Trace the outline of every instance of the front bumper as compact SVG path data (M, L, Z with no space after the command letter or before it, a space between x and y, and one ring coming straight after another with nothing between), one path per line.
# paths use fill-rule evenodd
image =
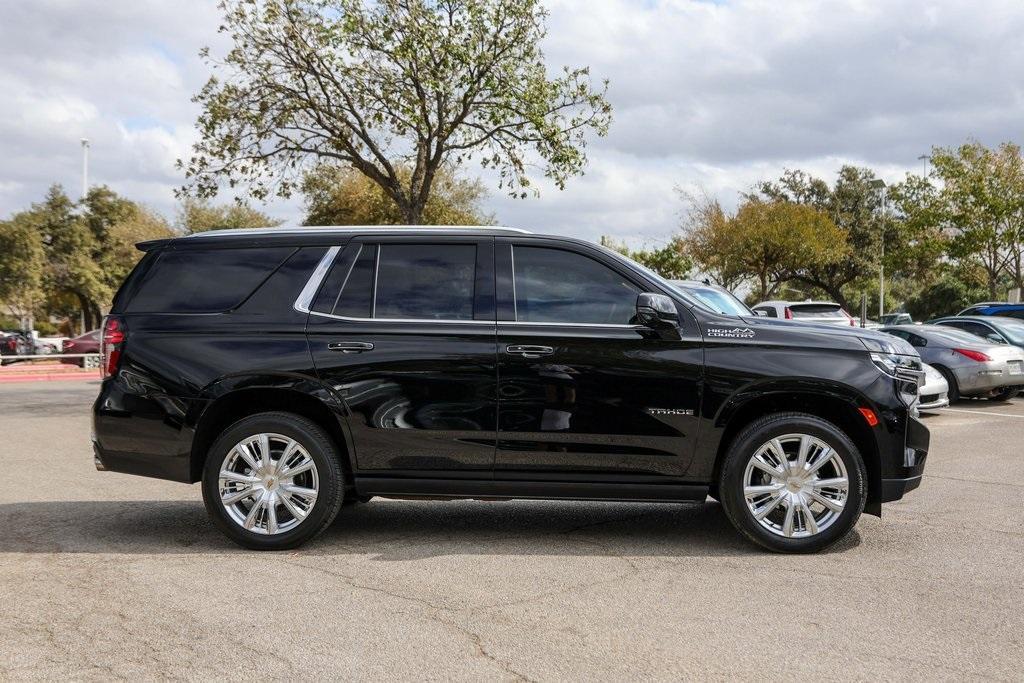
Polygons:
M927 394L922 395L922 400L917 406L918 410L926 411L927 410L933 410L949 406L948 392L944 391L939 393Z
M920 485L930 443L930 433L926 426L915 417L910 415L907 420L902 463L891 472L881 479L880 502L883 503L901 499L904 494L915 489Z

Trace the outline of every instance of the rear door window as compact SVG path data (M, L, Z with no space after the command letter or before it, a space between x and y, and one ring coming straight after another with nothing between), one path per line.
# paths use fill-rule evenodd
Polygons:
M421 320L473 320L477 253L476 244L382 244L363 244L344 280L332 313L347 318Z
M129 313L210 313L231 310L243 302L296 250L292 247L270 247L265 248L217 249L187 249L164 251L149 270L126 308Z

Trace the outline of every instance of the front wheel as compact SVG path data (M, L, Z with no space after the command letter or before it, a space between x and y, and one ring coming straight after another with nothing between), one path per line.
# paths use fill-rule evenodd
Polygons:
M274 550L294 548L321 532L333 521L342 504L344 484L340 461L332 440L317 424L301 416L282 412L270 412L250 416L235 423L223 432L209 452L204 468L202 487L205 506L214 522L231 540L249 549Z
M732 524L749 539L770 550L782 552L816 552L836 542L852 529L864 508L866 472L862 457L847 435L830 422L808 414L780 413L763 417L744 428L731 445L722 468L719 482L720 500Z

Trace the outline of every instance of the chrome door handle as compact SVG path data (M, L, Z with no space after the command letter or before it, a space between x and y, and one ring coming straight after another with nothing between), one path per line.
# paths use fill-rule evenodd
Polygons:
M542 356L554 354L554 348L547 346L525 345L510 345L506 347L506 352L513 355L520 355L526 358L538 358Z
M368 351L374 349L374 344L367 342L332 342L328 344L328 349L332 351L337 351L348 354L349 353L360 353L364 351Z

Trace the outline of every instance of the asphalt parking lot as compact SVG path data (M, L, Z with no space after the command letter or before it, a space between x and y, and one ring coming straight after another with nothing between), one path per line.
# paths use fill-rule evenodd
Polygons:
M507 680L732 678L923 679L987 678L1019 681L1024 674L1024 454L1024 403L967 402L928 419L934 444L922 486L905 500L885 507L883 519L863 516L853 535L825 555L789 557L767 554L740 540L716 504L662 505L537 502L415 502L380 500L346 509L329 532L299 551L277 554L247 552L230 544L208 523L197 487L94 471L89 442L89 405L98 388L93 381L0 386L0 432L5 438L0 487L0 679L250 679L254 678Z

